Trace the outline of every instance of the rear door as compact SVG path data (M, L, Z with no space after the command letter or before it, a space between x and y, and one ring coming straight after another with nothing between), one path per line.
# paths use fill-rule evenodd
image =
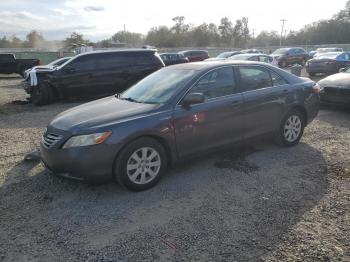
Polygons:
M242 107L245 117L244 121L245 131L245 137L250 137L265 133L277 129L281 119L286 109L287 98L289 94L289 85L283 78L276 73L262 66L239 66L238 68L240 84L240 87L243 93L244 103Z
M188 108L183 107L180 102L175 108L173 116L178 153L180 157L193 154L200 151L205 151L209 149L224 145L242 139L243 130L242 124L243 118L241 108L243 100L242 94L239 92L237 83L232 66L226 66L211 71L206 74L191 88L187 94L196 93L203 93L206 99L204 103L192 105Z

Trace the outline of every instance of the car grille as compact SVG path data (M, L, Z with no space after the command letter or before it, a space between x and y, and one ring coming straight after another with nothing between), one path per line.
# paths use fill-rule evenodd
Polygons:
M59 135L51 133L45 133L43 136L42 141L44 145L48 148L50 148L52 147L63 138L61 135Z

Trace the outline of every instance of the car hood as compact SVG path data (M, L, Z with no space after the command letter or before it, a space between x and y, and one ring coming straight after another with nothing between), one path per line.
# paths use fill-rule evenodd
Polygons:
M342 87L350 88L350 73L338 73L327 77L324 79L319 81L318 83L322 86L330 86L335 87L333 86Z
M151 104L136 103L118 99L114 96L104 98L87 103L86 103L63 112L58 115L51 121L50 126L64 131L68 131L74 133L77 128L81 133L81 128L92 129L108 126L139 117L147 114L158 107L160 105Z

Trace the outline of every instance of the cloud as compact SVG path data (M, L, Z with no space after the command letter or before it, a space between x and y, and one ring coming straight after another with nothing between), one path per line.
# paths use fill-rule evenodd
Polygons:
M84 10L88 12L101 12L105 10L106 9L102 6L88 6L84 7Z
M25 20L40 21L45 20L45 19L39 16L38 16L26 11L15 12L11 11L4 11L0 12L0 17L3 18L7 18L11 20L14 18L21 19L21 20Z

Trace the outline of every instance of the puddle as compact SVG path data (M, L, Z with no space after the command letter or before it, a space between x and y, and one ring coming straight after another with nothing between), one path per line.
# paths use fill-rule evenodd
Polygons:
M227 151L224 153L220 155L220 159L216 161L215 160L214 166L217 168L221 168L232 169L248 174L256 171L259 170L259 166L245 159L247 156L253 153L258 152L258 150L252 146L243 146L245 147L236 148L235 150Z

